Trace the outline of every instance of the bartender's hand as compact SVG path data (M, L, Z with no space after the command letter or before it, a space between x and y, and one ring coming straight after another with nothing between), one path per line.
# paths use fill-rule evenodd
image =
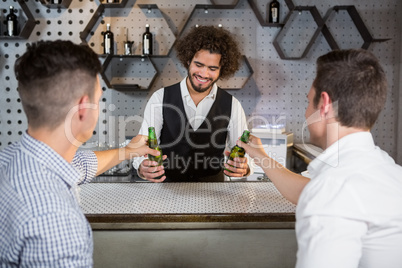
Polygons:
M138 171L138 175L142 178L149 181L158 183L159 182L163 182L166 178L166 176L164 176L159 179L154 179L164 174L164 169L163 165L157 166L159 164L155 161L152 161L148 159L144 159L139 167ZM167 155L163 155L163 160L167 159Z
M233 172L230 172L224 169L224 174L230 177L244 177L246 176L250 173L250 169L247 162L248 161L246 157L237 157L233 159L233 161L229 159L224 165L225 168L230 170ZM229 151L225 151L225 155L229 158L230 152Z

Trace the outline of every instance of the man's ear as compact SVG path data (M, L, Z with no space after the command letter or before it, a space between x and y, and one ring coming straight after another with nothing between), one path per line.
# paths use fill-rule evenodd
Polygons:
M326 116L331 110L332 112L332 101L329 96L327 92L321 92L320 105L320 112L321 116Z
M86 117L90 103L90 99L89 99L88 95L84 95L79 99L78 106L78 114L80 121L84 120Z

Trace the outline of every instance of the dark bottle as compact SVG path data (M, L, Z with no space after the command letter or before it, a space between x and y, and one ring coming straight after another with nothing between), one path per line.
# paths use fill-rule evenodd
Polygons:
M270 2L268 10L269 18L269 23L279 23L279 17L280 5L278 1L276 0L272 0L274 1Z
M159 166L163 164L163 160L162 151L158 144L158 141L155 132L155 128L153 127L149 127L148 130L148 142L149 148L157 150L161 153L160 154L159 156L154 156L150 154L148 155L148 159L152 161L156 161L158 163L158 167ZM155 179L159 179L164 176L162 174L161 176L155 178Z
M110 28L110 24L107 24L107 29L105 33L104 31L104 54L113 54L114 52L114 35L111 31Z
M229 155L229 160L234 160L234 158L239 157L243 157L245 156L245 152L244 148L241 147L237 145L236 145L234 146L233 146ZM246 143L249 141L249 137L250 133L248 130L244 130L244 131L240 139L242 142ZM231 172L230 170L226 169L227 171Z
M12 6L10 6L10 11L8 15L6 17L7 30L6 33L7 36L17 36L17 28L18 24L17 17L14 13L14 7Z
M146 30L143 35L143 47L142 54L145 55L152 55L153 49L153 39L152 35L149 30L149 24L146 24Z

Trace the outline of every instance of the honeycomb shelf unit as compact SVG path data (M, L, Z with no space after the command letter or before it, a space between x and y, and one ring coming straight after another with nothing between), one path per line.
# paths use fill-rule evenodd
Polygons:
M108 87L116 90L125 92L132 91L141 91L148 90L153 83L157 75L157 71L151 57L139 55L101 55L106 57L103 66L101 74L102 77Z
M360 35L362 39L362 43L361 48L368 49L373 42L384 42L390 40L390 38L381 39L377 39L373 37L361 17L355 6L351 5L346 6L334 6L328 10L324 18L324 24L323 33L326 37L330 35L333 39L333 42L330 43L331 49L340 49L338 43L334 37L333 38L334 34L331 34L328 28L328 22L331 17L336 15L342 10L346 11L350 17Z

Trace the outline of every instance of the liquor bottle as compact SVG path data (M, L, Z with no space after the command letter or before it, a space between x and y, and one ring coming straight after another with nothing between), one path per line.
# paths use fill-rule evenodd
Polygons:
M269 18L269 23L279 23L279 17L280 5L278 1L276 0L272 0L274 1L270 2L268 10Z
M17 36L17 28L18 24L17 17L14 13L14 7L12 6L10 6L10 11L8 15L6 17L7 30L6 35L9 36Z
M237 145L236 145L232 147L228 160L234 160L234 158L239 157L243 157L245 156L245 152L244 148ZM246 143L249 141L249 137L250 133L248 130L244 130L244 131L240 139L242 142ZM230 170L226 169L227 171L231 172Z
M155 128L153 127L149 127L148 130L148 144L149 148L157 150L161 153L160 154L159 156L154 156L150 154L148 155L148 159L152 161L156 161L158 163L158 167L159 166L163 164L163 160L162 151L158 144L158 141L155 132ZM162 174L161 176L155 178L155 179L159 179L164 176Z
M143 49L142 54L145 55L152 55L153 49L153 39L152 35L149 30L149 24L146 24L146 30L143 35Z
M107 29L105 33L104 31L104 54L113 54L114 52L114 35L111 31L110 28L110 24L107 24Z

